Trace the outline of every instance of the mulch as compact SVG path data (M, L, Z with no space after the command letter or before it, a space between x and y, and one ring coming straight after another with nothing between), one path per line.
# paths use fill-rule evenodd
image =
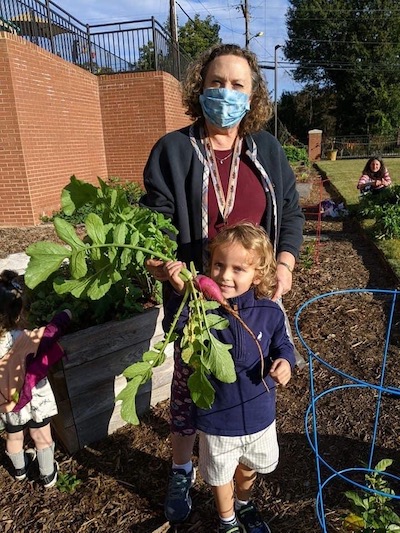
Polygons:
M0 446L0 531L18 533L44 532L103 533L158 533L170 531L163 514L163 503L171 457L168 424L168 401L163 401L145 415L139 427L125 426L108 437L70 456L58 445L56 455L62 473L74 476L81 482L72 493L41 489L34 479L23 483L14 481L9 472L4 446ZM390 295L360 292L316 299L302 310L298 318L299 331L295 333L295 342L305 359L309 353L299 339L299 333L311 352L341 371L342 375L317 361L312 365L316 395L336 386L334 391L323 396L316 404L319 453L329 466L320 469L324 480L331 472L369 463L380 385L399 387L398 359L400 311L395 307L393 317L393 331L387 352L387 363L384 369L381 363L391 302ZM328 183L322 190L315 176L309 196L302 199L303 207L314 214L306 224L302 258L296 268L293 290L283 299L292 323L301 305L310 299L332 291L369 288L391 290L399 287L399 282L368 241L362 236L356 221L349 219L318 220L317 211L309 209L319 204L321 194L332 197ZM310 401L310 378L307 366L296 370L289 385L278 392L277 423L281 454L280 463L275 473L259 477L255 487L254 499L273 532L294 533L315 533L321 530L315 511L317 488L315 454L306 435L305 414ZM400 421L400 399L384 393L381 398L379 424L376 432L373 465L381 458L390 458L395 461L391 472L400 476L400 450L398 432ZM193 510L188 521L175 531L197 533L216 530L217 518L210 488L198 477L193 492ZM342 519L350 507L343 491L353 488L347 483L335 478L325 486L324 497L328 531L342 531ZM39 238L51 238L52 229L49 225L41 234L41 228L23 230L0 228L0 255L24 250L28 243ZM350 384L347 375L378 387L342 387ZM312 420L308 419L307 428L312 436Z

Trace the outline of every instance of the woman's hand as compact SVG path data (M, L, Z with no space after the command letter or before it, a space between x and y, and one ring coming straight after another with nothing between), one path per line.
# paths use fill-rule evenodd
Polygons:
M157 259L148 259L145 263L145 267L154 278L158 281L166 281L168 280L168 276L164 269L165 262L161 260Z
M288 252L282 252L277 259L277 271L276 269L277 284L275 293L272 298L273 302L279 300L280 298L291 290L293 278L293 274L291 271L294 267L295 263L295 259L293 255Z

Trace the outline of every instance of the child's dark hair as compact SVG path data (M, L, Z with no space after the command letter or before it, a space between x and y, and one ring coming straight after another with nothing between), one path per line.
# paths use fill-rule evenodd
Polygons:
M12 330L16 325L21 314L23 305L22 293L22 289L18 281L19 274L17 272L10 270L5 270L0 273L0 336L6 332Z
M376 178L380 179L384 178L386 170L386 168L383 159L379 156L373 156L371 157L370 157L365 166L362 173L370 177L371 178ZM376 160L380 163L380 167L378 171L377 172L373 172L370 167L372 162Z

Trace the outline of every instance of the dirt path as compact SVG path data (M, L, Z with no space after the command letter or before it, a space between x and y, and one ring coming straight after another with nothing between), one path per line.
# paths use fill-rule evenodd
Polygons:
M71 457L58 448L56 454L62 472L75 475L81 482L74 493L62 493L55 489L44 492L33 482L17 483L8 474L4 446L0 447L0 524L0 531L18 533L45 532L72 533L148 533L166 530L162 507L170 459L168 435L168 402L163 402L145 417L139 427L126 426L108 438L82 450ZM278 426L281 455L279 467L272 475L259 477L254 498L274 533L317 533L320 529L315 514L316 481L314 455L305 436L304 416L309 400L309 376L307 368L295 372L289 387L280 390L278 401ZM381 262L374 249L359 234L356 225L347 220L322 221L320 243L316 245L317 221L311 220L306 223L302 260L296 268L293 289L284 302L292 321L300 305L314 296L334 290L371 287L392 289L398 287L398 281ZM387 302L362 298L356 301L342 300L319 303L303 316L301 328L314 349L348 371L358 371L365 379L378 379L379 369L377 365L383 336ZM374 400L367 394L342 394L321 405L323 425L320 436L322 449L336 466L357 462L365 456L370 438ZM188 522L177 531L190 533L205 533L216 529L217 519L210 489L198 478L193 491L194 509ZM394 458L398 470L400 459L397 431L400 421L399 408L400 402L386 401L383 411L383 428L379 433L378 456ZM345 487L337 484L327 491L327 507L331 531L340 531L340 510L347 506L343 491ZM326 369L318 367L316 371L320 389L337 381ZM10 252L13 234L0 229L0 250ZM302 200L304 205L317 203L322 192L315 183L310 197ZM391 355L399 355L398 339L394 339L390 349ZM390 378L399 387L397 374L392 367ZM307 356L303 347L297 343L303 355ZM324 198L329 194L323 189ZM14 247L12 251L23 251ZM25 231L24 239L29 240Z

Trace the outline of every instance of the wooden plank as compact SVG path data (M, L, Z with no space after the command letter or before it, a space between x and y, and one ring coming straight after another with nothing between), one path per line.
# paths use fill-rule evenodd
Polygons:
M138 361L142 358L143 353L149 349L149 342L145 341L133 346L129 346L111 354L106 355L75 367L75 366L65 370L65 378L69 396L71 399L81 394L83 390L95 390L96 387L105 382L113 383L115 376L119 375L130 365Z
M126 384L126 380L122 375L122 371L131 364L141 359L143 353L164 337L161 325L163 312L158 308L128 320L93 327L65 337L63 343L69 354L69 360L59 362L52 370L51 380L59 408L59 414L55 417L53 426L58 437L69 452L73 453L84 446L101 439L127 423L120 417L120 403L115 404L115 397ZM137 396L136 406L138 415L142 415L153 405L169 397L173 367L173 344L166 349L167 360L160 366L154 369L153 379L142 387Z
M120 321L109 322L103 325L91 327L63 337L61 343L67 354L67 358L63 360L63 367L67 369L75 367L103 356L111 354L131 345L142 343L149 340L155 335L162 335L160 321L163 312L161 308L157 307L145 311L129 319Z
M118 394L126 385L126 379L121 375L114 379L105 382L99 383L93 388L84 388L80 389L80 393L70 398L71 405L75 422L78 425L91 418L95 415L100 418L99 423L105 428L115 407L115 398ZM152 395L155 394L159 401L169 398L172 374L173 370L173 359L171 355L160 367L155 368L152 380L140 387L136 398L145 395L149 397L147 404L150 405Z

